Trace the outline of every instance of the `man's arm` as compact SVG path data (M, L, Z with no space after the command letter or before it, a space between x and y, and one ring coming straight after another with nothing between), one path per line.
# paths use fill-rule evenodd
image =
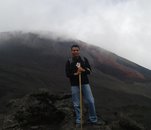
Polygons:
M85 66L84 69L85 69L84 73L86 74L90 74L91 72L91 67L87 58L84 57L85 62Z
M66 73L66 76L69 78L73 76L76 76L80 74L81 73L80 70L76 70L78 71L76 72L75 73L71 71L70 63L69 59L66 63L65 69Z

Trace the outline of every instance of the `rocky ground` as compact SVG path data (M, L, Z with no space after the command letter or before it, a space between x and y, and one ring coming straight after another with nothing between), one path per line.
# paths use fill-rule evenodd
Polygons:
M29 94L20 99L14 99L9 102L7 106L7 113L3 114L2 113L0 117L1 123L1 130L77 130L75 129L74 120L74 113L71 102L71 96L70 94L66 94L64 93L59 95L53 94L52 94L46 90L41 90L34 93ZM146 130L136 122L128 117L124 115L121 113L115 113L114 115L115 120L111 122L108 122L108 121L101 118L101 115L98 115L99 119L103 121L104 123L103 125L99 126L94 126L88 125L85 123L83 126L83 130L91 130L89 129L98 130ZM86 110L84 110L84 121L86 122Z

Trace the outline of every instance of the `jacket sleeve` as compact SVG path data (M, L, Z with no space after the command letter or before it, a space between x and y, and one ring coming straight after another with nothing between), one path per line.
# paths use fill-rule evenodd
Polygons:
M85 68L84 66L85 72L83 73L87 74L90 74L91 72L91 67L87 58L84 57L85 61Z
M66 63L65 67L66 77L70 78L70 77L74 76L74 74L71 70L70 67L71 69L70 65L70 61L68 60Z

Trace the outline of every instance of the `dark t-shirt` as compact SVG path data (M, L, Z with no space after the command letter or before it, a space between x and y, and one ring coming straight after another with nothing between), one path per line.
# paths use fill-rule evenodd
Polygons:
M77 65L76 67L77 63L80 63L82 68L83 68L87 71L81 73L81 84L88 84L89 82L88 76L86 75L90 74L91 69L88 59L84 57L85 58L81 58L80 56L78 57L74 57L70 59L66 62L66 66L65 71L66 71L66 75L70 80L71 86L79 86L79 75L74 75L75 72L76 74L78 67L77 69Z

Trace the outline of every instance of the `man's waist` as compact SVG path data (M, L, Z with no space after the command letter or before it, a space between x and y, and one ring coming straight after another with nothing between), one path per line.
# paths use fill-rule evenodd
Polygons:
M76 85L79 85L79 80L76 80L70 79L71 84L74 85L72 84ZM89 81L88 79L81 79L81 84L85 84L90 82Z

